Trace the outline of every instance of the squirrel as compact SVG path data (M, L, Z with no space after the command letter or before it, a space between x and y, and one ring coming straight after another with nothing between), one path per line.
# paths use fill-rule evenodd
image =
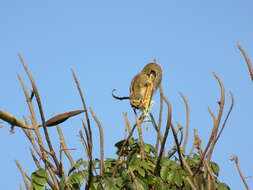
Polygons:
M155 60L150 63L146 65L145 66L140 73L137 74L133 79L131 83L130 90L130 94L129 99L130 97L130 103L132 107L137 109L144 110L148 111L147 110L150 106L151 101L153 94L157 89L160 85L162 78L162 71L161 66L157 64Z
M113 92L116 90L114 89L111 95L115 98L121 100L129 99L130 101L131 106L136 109L141 109L139 110L145 111L149 108L153 93L155 92L160 85L162 78L162 70L159 64L158 65L154 59L152 62L144 66L144 67L140 73L139 73L132 79L130 87L130 96L128 97L119 97L114 95Z

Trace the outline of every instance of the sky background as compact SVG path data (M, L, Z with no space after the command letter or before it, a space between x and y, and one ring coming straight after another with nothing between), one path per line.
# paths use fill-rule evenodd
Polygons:
M208 106L217 114L218 110L217 103L220 93L218 84L211 73L216 72L224 83L226 90L226 112L230 104L229 91L233 92L235 99L234 109L213 155L213 160L221 166L220 180L226 183L233 189L245 189L234 165L230 160L232 155L238 155L240 164L249 184L253 189L253 169L252 160L253 156L252 127L253 88L246 65L243 58L235 44L239 41L253 59L253 2L249 0L219 0L205 1L198 0L182 1L118 1L114 0L102 1L16 1L12 0L6 1L0 0L0 81L1 87L0 100L0 108L20 118L24 115L28 117L28 110L21 87L15 73L18 73L29 83L17 55L21 54L37 82L42 101L45 114L47 119L59 113L83 108L71 75L71 68L75 71L78 77L85 95L87 106L91 106L103 125L105 136L105 158L114 157L115 149L113 145L124 137L124 121L121 113L127 112L133 125L134 121L132 110L127 101L116 101L111 96L112 89L116 88L118 95L127 96L129 92L129 87L132 77L136 74L151 60L156 59L163 69L164 75L162 83L165 94L172 103L173 123L179 122L185 125L185 107L178 93L182 91L189 101L191 110L190 129L190 148L193 136L193 129L197 128L205 147L212 127L212 120L207 110ZM0 187L8 187L8 189L18 189L22 178L13 160L19 160L26 172L30 175L36 168L28 150L30 144L21 130L17 127L15 134L9 134L9 124L3 123L0 133ZM80 119L84 115L79 115L68 120L61 126L69 147L78 149L72 152L76 159L85 157L77 132L82 128ZM94 156L99 157L99 135L97 127L92 120L92 128L94 136ZM148 130L144 129L144 138L146 142L154 144L156 136L150 124ZM50 128L49 132L56 149L58 149L56 128ZM157 115L159 104L158 94L154 96L155 103L153 113ZM168 140L168 149L174 144L171 135Z

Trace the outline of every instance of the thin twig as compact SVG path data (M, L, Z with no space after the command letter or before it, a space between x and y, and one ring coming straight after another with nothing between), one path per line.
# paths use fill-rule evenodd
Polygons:
M25 84L23 80L19 74L17 74L17 76L21 84L26 100L26 102L27 102L31 117L31 120L34 127L37 123L37 121L35 113L31 99L30 99L28 91Z
M30 129L34 130L34 128L28 125L27 125L14 116L9 113L6 112L2 110L0 110L0 119L1 119L7 122L12 126L14 127L15 126L25 129Z
M37 168L42 168L39 161L38 160L35 155L33 150L30 148L29 149L31 154L34 162L36 164Z
M130 122L128 118L127 113L123 113L124 121L125 121L126 131L126 137L128 135L131 129L131 127Z
M80 138L85 150L87 157L89 157L88 148L88 146L83 135L82 131L80 130L79 132Z
M182 148L184 152L186 151L186 147L188 142L189 130L190 114L189 102L188 101L183 94L184 93L179 92L181 93L179 93L183 100L185 104L186 112L186 123L185 136Z
M20 163L16 160L15 161L15 162L20 171L22 176L27 190L32 190L32 189L29 184L28 180L27 175L24 170Z
M20 186L19 190L23 190L22 185L21 183Z
M234 97L232 93L233 92L230 92L231 100L231 104L228 112L223 124L222 125L221 129L218 134L216 139L215 140L215 145L216 143L220 137L225 127L227 121L233 109L234 103Z
M137 125L138 132L139 136L140 144L140 152L141 160L144 161L145 157L145 149L144 145L142 132L141 125L140 121L139 120L137 115L135 113L135 118Z
M91 128L90 121L88 113L87 108L85 101L84 96L82 91L77 77L74 71L72 69L72 74L78 90L80 96L84 109L86 119L88 127L90 139L88 143L91 144L88 146L91 146L92 149L92 133Z
M164 136L163 140L161 144L160 152L157 160L154 172L155 172L155 175L159 175L160 171L160 164L162 157L165 147L165 144L168 136L169 130L171 126L171 120L172 116L171 105L170 103L164 95L163 98L164 100L167 105L167 122Z
M40 149L39 148L36 143L36 141L31 131L32 130L23 129L23 133L24 132L26 136L29 140L31 143L31 144L36 152L38 154L40 158L42 158L42 154ZM24 116L24 119L27 125L28 122L26 118Z
M84 127L86 137L86 141L84 142L86 142L87 152L88 159L91 160L92 159L90 147L89 143L90 139L90 134L88 128L87 128L85 123L83 119L81 119L83 127Z
M31 148L29 149L33 159L37 167L38 168L42 168L38 160L35 155L33 150ZM47 175L46 179L49 186L53 189L57 189L55 185L53 183Z
M239 43L238 41L237 46L241 52L244 57L245 60L248 67L249 72L251 77L252 82L253 80L253 68L249 57L244 49Z
M72 69L72 75L76 84L79 94L81 98L81 99L84 109L86 120L88 126L89 136L90 137L88 142L89 152L89 175L86 187L84 188L87 190L89 189L93 178L92 169L92 164L93 166L92 159L93 161L92 156L92 133L91 128L90 121L88 113L87 108L82 91L80 87L80 85L77 77L74 71Z
M27 102L31 117L31 121L33 126L38 126L36 117L32 102L27 89L25 84L22 78L17 73L17 76L22 86L23 91ZM40 132L38 131L40 130L34 130L35 133L37 138L35 139L37 142L41 150L42 151L46 149L42 140L42 137ZM33 142L32 144L37 153L40 157L45 163L46 165L46 162L47 158L45 158L42 155L37 149L34 144ZM47 157L47 153L46 155L45 153L46 157Z
M205 149L202 155L198 166L196 170L195 171L194 176L199 172L201 167L206 155L207 151L208 151L211 144L215 138L215 136L217 129L218 126L217 123L218 122L216 117L214 113L211 111L209 107L208 108L208 112L209 112L213 119L213 126L212 130L211 135L209 138L208 144L207 144Z
M157 125L153 115L152 113L149 113L151 120L152 123L154 128L156 131L158 135L159 141L162 142L163 138L161 131L159 129L158 125ZM158 150L155 151L158 152Z
M220 124L223 113L224 106L225 102L225 89L223 84L220 78L214 73L213 72L214 77L215 77L219 84L221 93L220 97L219 106L219 111L217 121L215 128L215 136L213 140L212 141L209 152L208 153L208 158L207 158L210 162L212 154L214 149L215 143L215 139L216 141L218 131Z
M45 163L46 165L46 162L49 162L47 158L48 157L47 154L46 154L42 154L46 156L44 157L43 158L41 151L45 150L46 149L42 140L42 137L39 131L40 130L34 130L35 133L37 138L34 138L33 139L33 135L27 130L23 130L26 134L26 136L28 132L30 134L29 137L28 137L31 142L33 147L37 153L40 157ZM17 76L20 82L27 102L31 117L31 121L33 126L38 126L36 117L32 102L29 95L28 91L24 82L22 78L17 73ZM40 150L39 151L34 141L34 139L35 139L38 144L40 148ZM24 118L26 122L27 126L28 125L28 121ZM48 151L44 152L46 153Z
M68 150L68 147L64 138L64 137L63 133L61 129L58 125L56 126L57 130L60 140L60 143L61 141L63 147L62 147L64 152L68 159L70 163L70 164L72 168L75 164L72 156Z
M177 134L175 130L173 125L172 124L171 122L171 126L174 138L176 144L177 150L179 157L180 164L182 169L184 169L184 165L182 160L182 156L179 143L177 136Z
M237 170L245 186L247 190L250 190L250 188L246 181L245 177L242 172L238 161L238 157L237 156L233 156L231 159L231 161L234 161L236 165Z
M50 150L51 155L55 163L57 168L59 169L59 162L57 158L51 142L47 129L45 126L45 118L41 102L38 90L35 82L28 68L24 62L24 61L20 54L19 57L19 58L23 66L23 67L27 74L30 80L33 90L34 94L36 98L37 104L39 108L40 116L41 116L42 124L44 132L46 139L46 141Z
M93 111L91 107L90 106L90 110L91 114L95 121L99 129L100 139L100 175L102 175L103 176L105 168L104 163L104 135L103 128L100 122Z
M158 128L157 126L158 131L156 140L155 151L158 152L159 144L159 142L162 143L162 139L160 137L162 136L161 133L162 116L163 110L163 98L164 94L163 93L163 88L161 84L159 88L160 96L160 104L159 113Z

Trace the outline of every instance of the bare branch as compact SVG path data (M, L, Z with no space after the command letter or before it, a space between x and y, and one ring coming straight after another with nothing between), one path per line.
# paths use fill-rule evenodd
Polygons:
M214 149L215 143L215 139L216 141L218 131L220 124L223 112L225 101L225 89L223 84L219 77L214 72L213 74L214 76L218 82L220 86L221 94L221 95L219 103L219 111L217 121L215 128L215 135L214 139L213 139L210 147L210 151L208 153L208 159L210 162L212 154Z
M234 161L236 165L237 170L245 186L247 190L250 190L250 188L246 181L245 177L242 172L238 161L238 157L237 156L233 156L231 159L231 161Z
M249 57L243 47L238 43L237 42L237 46L241 52L244 57L245 60L248 67L249 72L251 77L252 82L253 80L253 68Z
M159 141L162 142L163 138L161 131L159 129L158 125L157 125L153 115L152 113L149 113L153 126L156 131L158 135ZM158 149L154 149L156 150L157 153L158 151Z
M27 125L14 116L4 111L0 110L0 119L1 119L7 122L12 126L15 126L20 127L26 129L30 129L34 130L34 128L28 125Z
M156 163L155 170L154 170L156 175L158 175L160 172L160 164L162 157L165 147L165 144L168 136L169 130L171 126L171 120L172 116L171 105L170 103L164 95L163 98L165 102L167 105L167 121L166 128L163 140L161 144L160 152Z
M182 156L179 143L176 132L173 125L172 124L171 122L171 126L174 138L176 144L177 150L179 157L180 164L182 169L184 169L184 165L182 160Z
M215 141L215 135L218 127L217 123L218 123L217 119L215 115L210 109L208 106L208 111L212 117L213 119L213 126L212 130L211 135L209 138L209 140L203 153L201 157L199 165L195 171L194 176L198 173L202 165L205 158L206 154L209 149L210 146L213 141L214 139Z
M234 103L234 97L232 93L233 92L230 92L231 100L231 105L228 112L223 124L222 125L221 129L218 134L216 139L215 140L214 144L215 143L216 144L222 133L225 127L227 121L233 109Z
M71 167L73 167L75 163L74 162L73 157L71 155L68 150L69 150L67 145L65 141L63 133L60 127L58 125L56 126L57 130L60 140L61 145L62 143L62 148L70 163Z
M105 168L104 163L104 137L103 128L100 122L93 111L91 107L90 106L90 111L99 129L100 139L100 166L101 164L100 168L101 166L100 171L100 175L103 175L104 173Z
M42 168L38 160L35 155L33 150L30 148L29 149L31 154L34 162L36 164L37 168Z
M59 170L59 162L54 151L49 135L46 127L45 126L45 118L41 102L38 90L35 82L28 68L25 64L23 59L20 54L19 57L19 58L23 66L23 67L27 74L30 80L33 90L39 109L42 122L42 124L43 128L47 143L49 147L51 154L56 165Z
M144 145L142 132L141 125L141 124L136 114L135 113L135 118L137 125L138 132L139 136L140 144L140 152L141 160L143 161L145 158L145 149Z
M81 100L83 104L86 120L88 126L89 136L88 146L89 148L89 175L87 184L85 188L85 189L89 189L90 187L93 176L92 171L92 133L91 128L90 121L86 105L82 91L80 87L80 85L77 77L74 71L72 69L72 75L76 84L79 94L81 98Z
M15 162L20 171L22 176L27 190L32 190L31 185L30 187L29 182L27 176L27 175L24 170L20 163L16 160L15 161Z
M88 142L90 145L92 149L92 133L91 128L90 121L88 113L87 108L85 101L84 96L81 89L78 79L74 71L72 69L72 75L76 84L79 94L81 98L82 103L84 108L85 115L87 123L90 136L90 142Z
M185 136L182 149L183 149L184 152L186 149L187 144L188 142L189 130L190 114L189 102L188 101L183 94L183 93L180 92L180 96L181 96L185 104L186 112L186 123Z
M162 142L161 136L162 138L161 131L162 118L163 108L163 95L164 97L163 88L161 84L159 88L160 96L160 104L159 113L158 128L157 126L158 131L157 135L155 149L157 153L158 151L159 145L159 141L161 144Z
M126 137L128 135L131 129L131 127L130 122L128 118L127 113L123 113L124 121L125 121L126 131Z
M88 148L88 146L83 135L82 131L80 129L79 133L81 140L82 143L84 147L87 157L89 157Z

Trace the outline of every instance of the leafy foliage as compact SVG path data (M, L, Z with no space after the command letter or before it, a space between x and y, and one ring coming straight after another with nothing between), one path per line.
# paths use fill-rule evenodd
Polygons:
M136 139L131 138L124 150L123 154L124 156L118 168L116 166L116 159L110 158L104 161L105 167L105 173L102 175L94 175L90 189L95 190L105 189L106 190L131 190L138 189L142 190L153 189L161 190L165 189L174 190L191 190L192 188L189 182L189 178L196 183L194 184L198 186L208 187L207 186L209 182L206 178L203 170L196 176L193 178L186 170L182 168L178 160L174 155L171 159L164 157L160 164L160 174L156 176L154 172L157 159L155 148L149 144L145 144L145 159L141 161L140 154L140 142ZM69 171L69 176L65 180L65 185L62 186L63 189L67 184L74 190L80 189L81 185L88 179L88 162L79 159L74 166ZM219 174L219 166L214 162L210 162L210 169L212 170L215 183L214 185L216 190L229 190L230 188L225 184L219 181L216 176ZM186 156L186 161L192 171L196 170L200 161L200 157L197 153L190 156ZM121 150L124 140L114 144L118 149L117 153ZM93 163L94 165L100 161L99 160ZM116 172L115 176L112 175Z
M47 183L47 182L46 178L49 177L49 176L46 169L43 169L41 168L32 173L31 178L32 186L34 190L43 190L45 187Z

